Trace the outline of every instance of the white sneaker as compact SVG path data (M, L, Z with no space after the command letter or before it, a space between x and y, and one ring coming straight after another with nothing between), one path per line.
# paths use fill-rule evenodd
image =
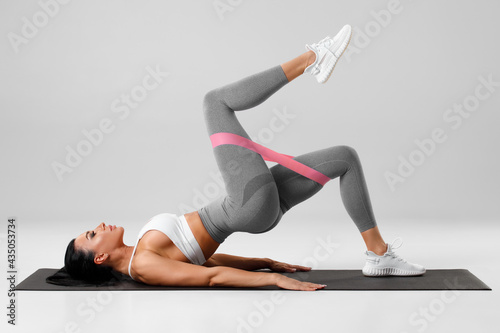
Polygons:
M333 39L329 36L326 37L319 42L311 45L306 44L306 49L315 52L316 56L315 62L305 69L304 73L309 73L315 77L319 83L324 83L329 79L338 60L347 47L350 41L352 33L351 25L345 25Z
M398 238L391 244L387 244L388 249L384 255L380 256L371 251L364 251L367 256L365 265L362 270L363 275L372 277L387 276L416 276L424 274L426 270L423 266L416 264L410 263L405 260L394 253L393 250L400 247L402 244L402 240L400 245L396 247L393 245Z

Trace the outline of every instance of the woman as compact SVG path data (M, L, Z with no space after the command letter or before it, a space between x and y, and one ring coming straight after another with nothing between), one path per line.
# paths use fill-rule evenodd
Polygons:
M267 268L277 272L307 271L312 268L279 262L269 259L246 258L222 254L214 254L221 243L233 232L262 233L274 228L288 210L317 193L325 185L306 177L281 165L276 165L269 169L259 153L236 144L214 144L214 154L225 183L227 196L214 201L198 210L181 216L165 213L153 217L141 230L134 247L125 245L123 241L124 228L100 224L95 229L84 232L69 243L65 258L65 268L72 277L95 281L107 277L111 270L130 275L133 279L147 284L175 286L220 286L253 287L275 285L285 289L300 290L318 290L326 285L299 281L277 273L257 272L252 271ZM320 83L325 83L329 78L338 59L343 53L351 39L351 27L347 25L333 38L327 37L317 43L306 46L307 52L285 63L208 92L204 100L204 114L208 132L212 140L219 133L230 133L246 139L250 138L236 118L235 111L245 110L260 104L285 85L304 73L312 74ZM361 165L355 150L347 146L334 146L295 157L293 159L332 179L339 177L342 200L350 216L359 230L367 248L363 274L367 276L412 276L425 274L425 268L402 259L395 254L391 245L384 242L375 221Z

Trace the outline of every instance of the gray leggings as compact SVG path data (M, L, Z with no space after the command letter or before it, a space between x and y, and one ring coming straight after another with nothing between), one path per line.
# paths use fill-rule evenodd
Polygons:
M274 228L286 212L299 203L309 198L319 191L323 186L316 182L278 164L269 168L260 154L240 146L230 144L217 146L213 149L216 161L223 178L227 195L215 200L198 210L202 222L210 235L216 242L221 243L232 233L239 231L253 233L262 233ZM248 109L260 105L289 81L279 65L208 92L205 96L203 107L205 120L209 136L215 133L224 132L233 133L250 139L238 120L234 112ZM294 159L322 173L332 179L340 176L340 188L342 200L347 211L361 233L376 226L376 224L360 161L355 150L347 146L334 146L294 157Z

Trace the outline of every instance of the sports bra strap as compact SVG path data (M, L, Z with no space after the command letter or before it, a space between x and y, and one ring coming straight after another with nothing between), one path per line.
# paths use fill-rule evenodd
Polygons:
M237 145L251 150L259 154L267 161L275 162L322 185L326 184L331 179L327 176L316 170L293 159L293 156L282 154L274 151L253 141L236 134L224 132L220 132L209 136L212 143L212 147L214 148L220 145L227 144Z

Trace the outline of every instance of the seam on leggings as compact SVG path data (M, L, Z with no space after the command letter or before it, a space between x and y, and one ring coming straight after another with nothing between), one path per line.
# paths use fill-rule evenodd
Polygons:
M283 185L286 184L291 181L295 180L297 178L302 177L309 181L313 184L313 186L319 187L320 189L323 188L323 185L311 179L306 177L299 174L296 174L296 175L289 178L285 181L279 184L275 182L279 192L279 188ZM291 206L284 198L280 196L279 199L280 201L286 209L283 213L283 214L290 210Z
M287 211L291 210L290 209L290 206L288 202L280 197L279 199L280 203L280 207L282 211L283 216Z
M306 178L308 180L313 183L314 186L317 186L321 188L324 186L312 180L299 174L296 175L279 184L275 182L278 189L278 192L281 186L297 178L302 177ZM282 197L280 195L279 199L280 201L286 209L286 211L289 211L291 209L291 205Z
M320 186L322 187L324 186L311 179L306 177L299 174L298 174L294 176L281 183L280 182L280 186L289 182L295 179L300 177L304 177L305 178L311 182Z

